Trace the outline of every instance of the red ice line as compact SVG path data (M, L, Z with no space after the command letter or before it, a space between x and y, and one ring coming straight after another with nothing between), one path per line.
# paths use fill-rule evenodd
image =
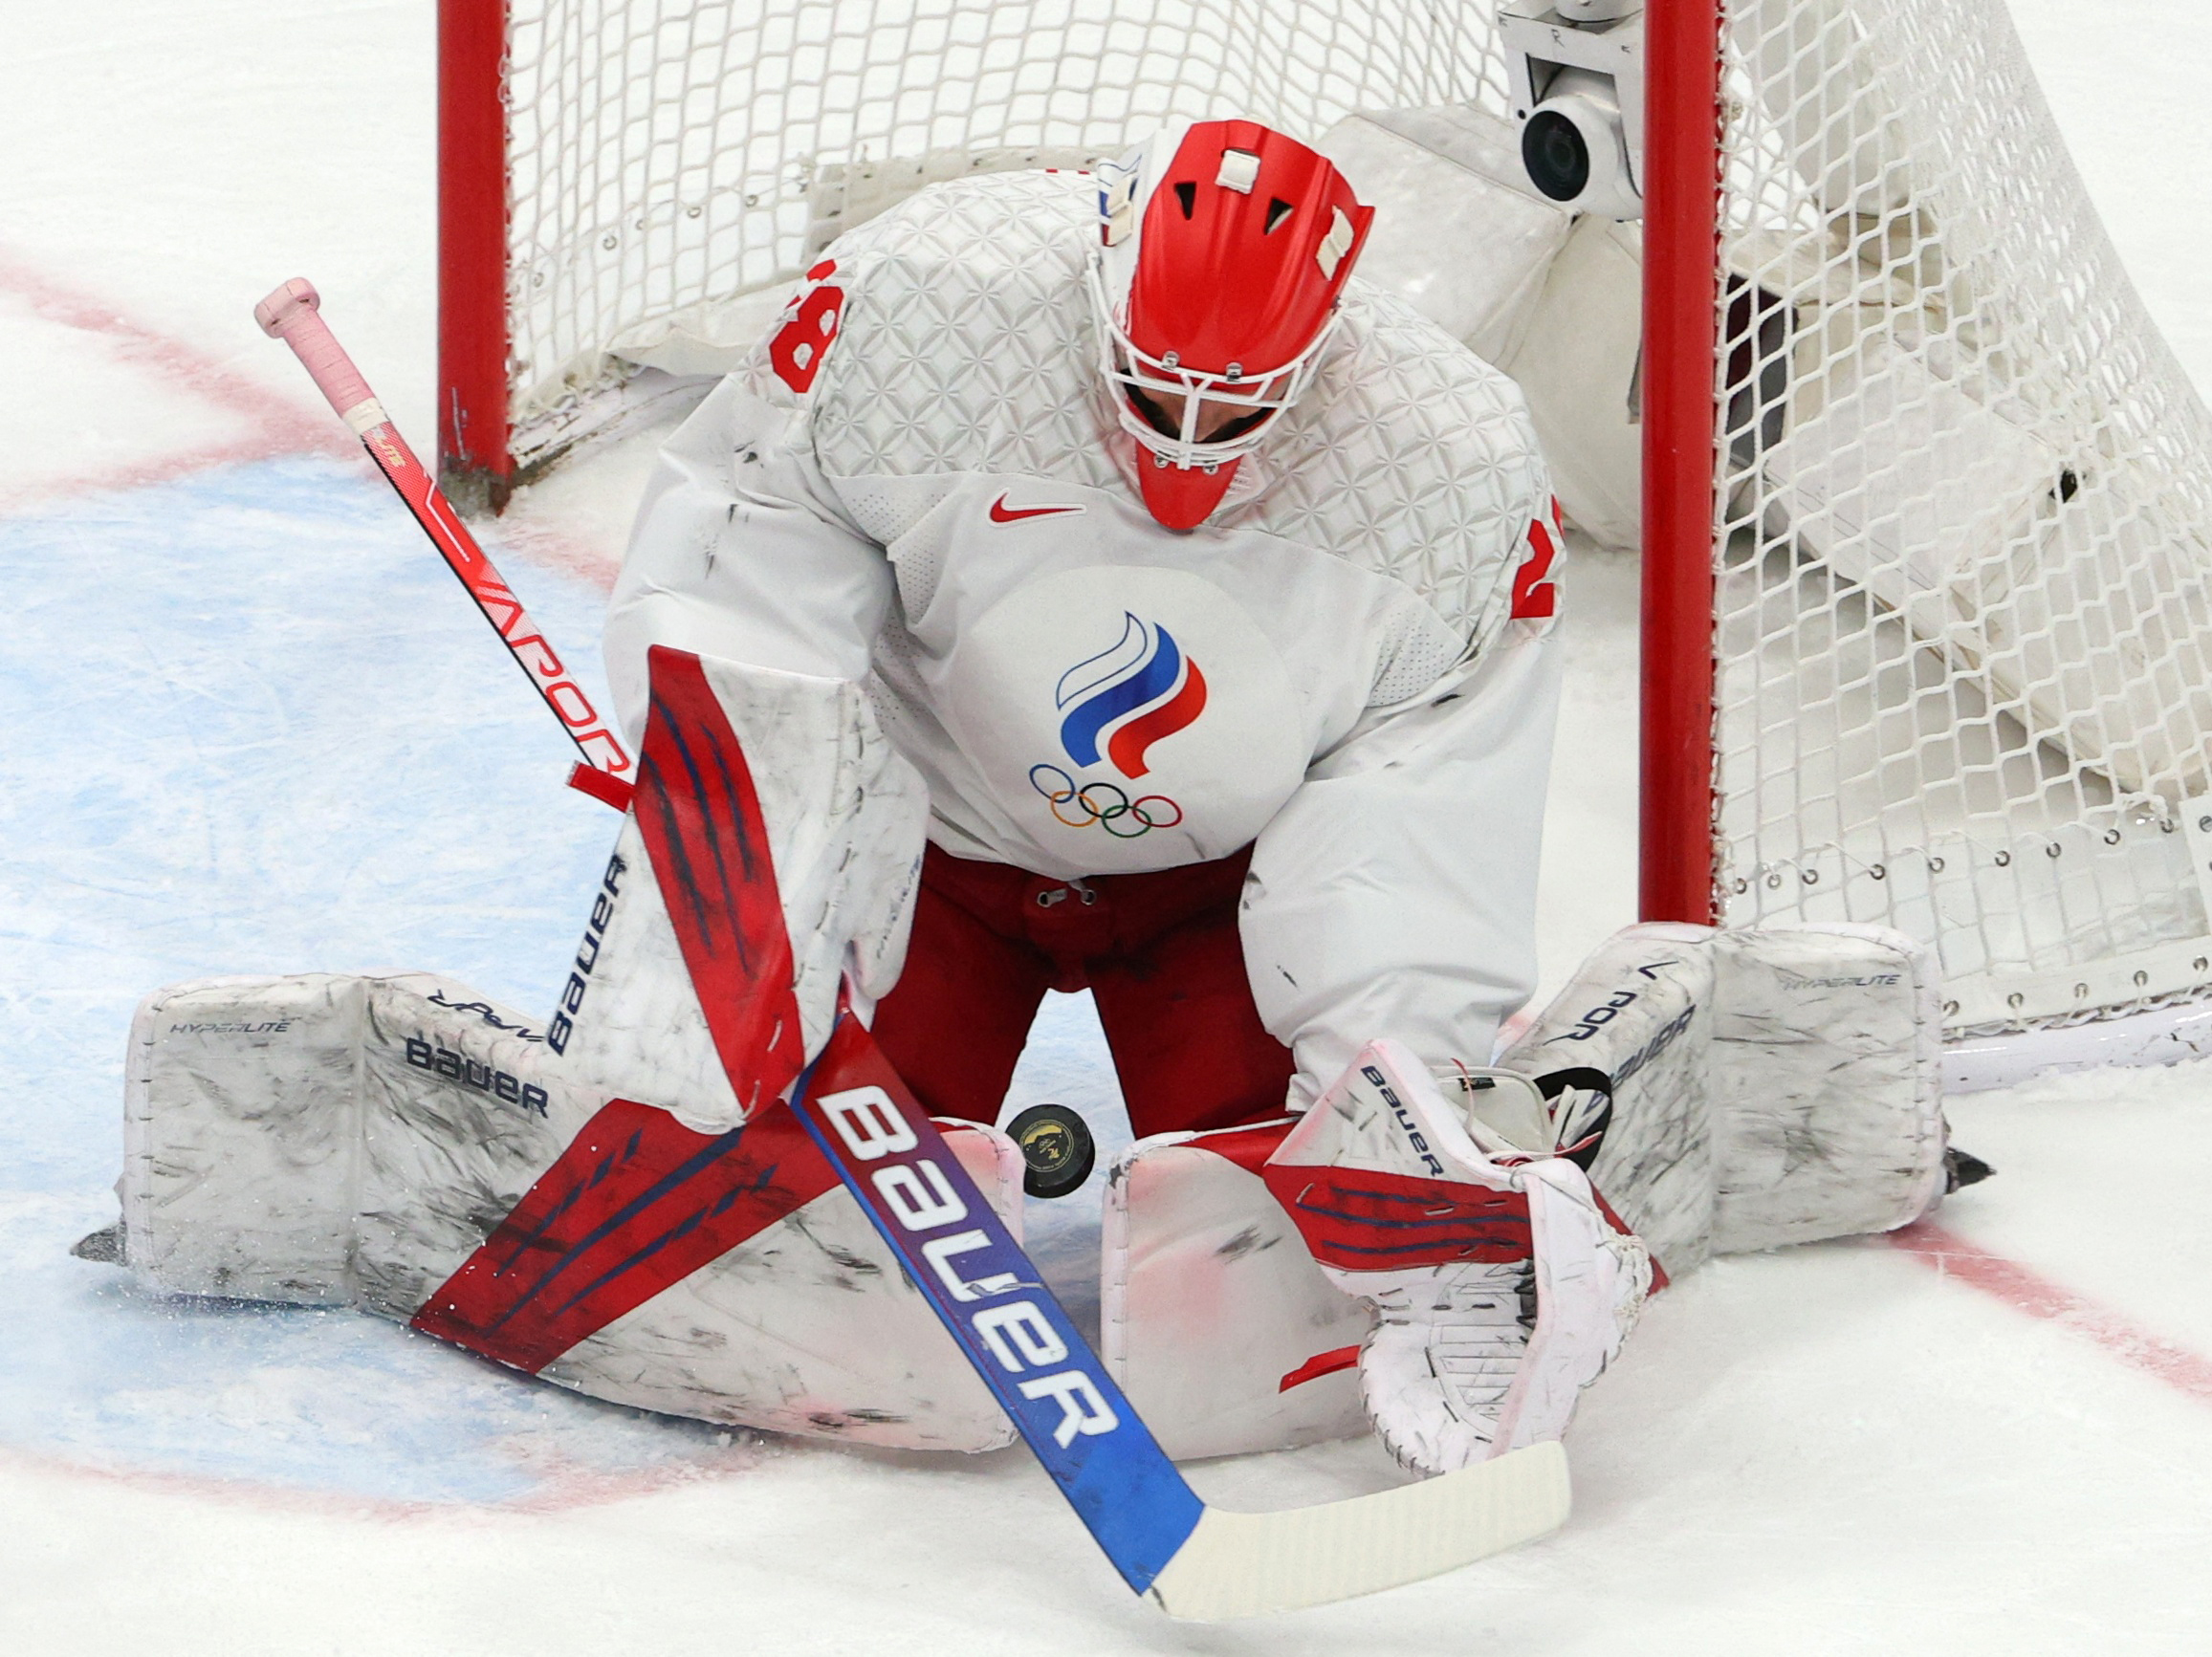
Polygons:
M0 291L14 295L43 319L103 338L117 357L247 423L248 434L104 469L59 477L0 492L0 507L15 509L42 500L161 484L216 466L306 452L349 459L359 447L330 416L268 389L206 353L120 313L116 306L67 285L35 267L18 251L0 246ZM545 526L515 524L499 538L527 558L610 591L616 571L605 557L583 542Z
M517 516L501 520L495 534L502 553L513 551L524 560L586 582L604 594L611 594L620 569L619 559L611 559L586 540L540 523Z
M2201 1401L2212 1402L2212 1361L2152 1334L2119 1313L2047 1278L2030 1268L1989 1252L1925 1220L1887 1234L1890 1245L1916 1257L1946 1275L1980 1290L2033 1317L2055 1322L2090 1339L2118 1360Z
M190 1500L211 1500L260 1511L397 1521L490 1512L529 1515L555 1515L652 1494L665 1490L749 1474L761 1461L756 1435L740 1431L734 1443L697 1459L673 1460L647 1468L609 1472L578 1466L556 1451L542 1452L530 1446L520 1465L542 1479L536 1487L509 1497L485 1499L404 1499L261 1482L252 1478L108 1466L54 1453L0 1446L0 1471L11 1468Z
M120 313L115 306L72 289L31 265L20 253L0 248L0 289L21 299L40 318L103 337L120 359L247 422L248 435L106 469L55 479L12 493L11 503L119 488L140 487L167 481L214 465L302 452L349 455L354 446L303 407L262 387L208 355Z

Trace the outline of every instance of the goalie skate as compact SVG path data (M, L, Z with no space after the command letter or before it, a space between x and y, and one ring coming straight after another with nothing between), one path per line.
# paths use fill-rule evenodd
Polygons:
M1423 1475L1442 1474L1564 1433L1579 1394L1618 1352L1651 1286L1651 1259L1641 1241L1610 1223L1580 1166L1561 1155L1530 1153L1448 1101L1421 1063L1392 1042L1371 1043L1289 1135L1266 1166L1264 1178L1333 1283L1373 1304L1378 1321L1359 1353L1361 1402L1377 1434L1402 1466Z

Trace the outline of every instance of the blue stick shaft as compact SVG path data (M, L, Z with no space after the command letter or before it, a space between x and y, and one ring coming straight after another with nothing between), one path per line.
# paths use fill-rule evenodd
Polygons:
M1144 1592L1194 1529L1204 1509L928 1117L907 1093L860 1025L846 1014L823 1052L794 1087L792 1107L1046 1471L1132 1590Z

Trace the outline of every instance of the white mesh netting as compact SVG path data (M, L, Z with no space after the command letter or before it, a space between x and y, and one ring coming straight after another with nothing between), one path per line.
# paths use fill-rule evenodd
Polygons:
M1485 7L1407 0L511 0L509 42L512 378L519 457L531 448L532 425L621 375L606 348L676 317L711 329L712 307L799 273L835 231L927 178L1014 164L1075 164L1090 154L1113 153L1170 116L1250 115L1310 140L1352 109L1431 106L1481 98L1502 109L1503 77Z
M1726 920L1846 919L1884 922L1939 946L1955 1028L2077 1018L2193 992L2209 975L2212 576L2212 423L2133 295L2027 71L2001 0L1736 0L1725 25L1724 337L1718 388L1718 875ZM1169 115L1248 114L1312 140L1347 113L1472 102L1504 115L1506 77L1485 0L510 0L511 304L518 460L558 447L584 405L631 371L607 354L673 328L749 335L765 319L742 296L779 290L835 234L930 178L1108 153Z
M2138 303L2067 155L1999 0L1742 0L1731 9L1726 41L1724 440L1719 450L1719 877L1730 924L1794 916L1884 922L1939 945L1954 1028L2072 1018L2186 992L2207 981L2207 736L2212 736L2211 420Z

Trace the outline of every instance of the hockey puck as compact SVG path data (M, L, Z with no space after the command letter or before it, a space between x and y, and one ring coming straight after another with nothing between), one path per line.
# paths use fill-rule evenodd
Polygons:
M1026 1107L1005 1128L1021 1151L1024 1163L1024 1190L1031 1196L1048 1199L1066 1195L1082 1186L1095 1166L1095 1143L1083 1118L1070 1108L1054 1102Z
M1988 1179L1996 1172L1994 1167L1982 1159L1952 1145L1946 1147L1943 1154L1946 1176L1945 1195Z

